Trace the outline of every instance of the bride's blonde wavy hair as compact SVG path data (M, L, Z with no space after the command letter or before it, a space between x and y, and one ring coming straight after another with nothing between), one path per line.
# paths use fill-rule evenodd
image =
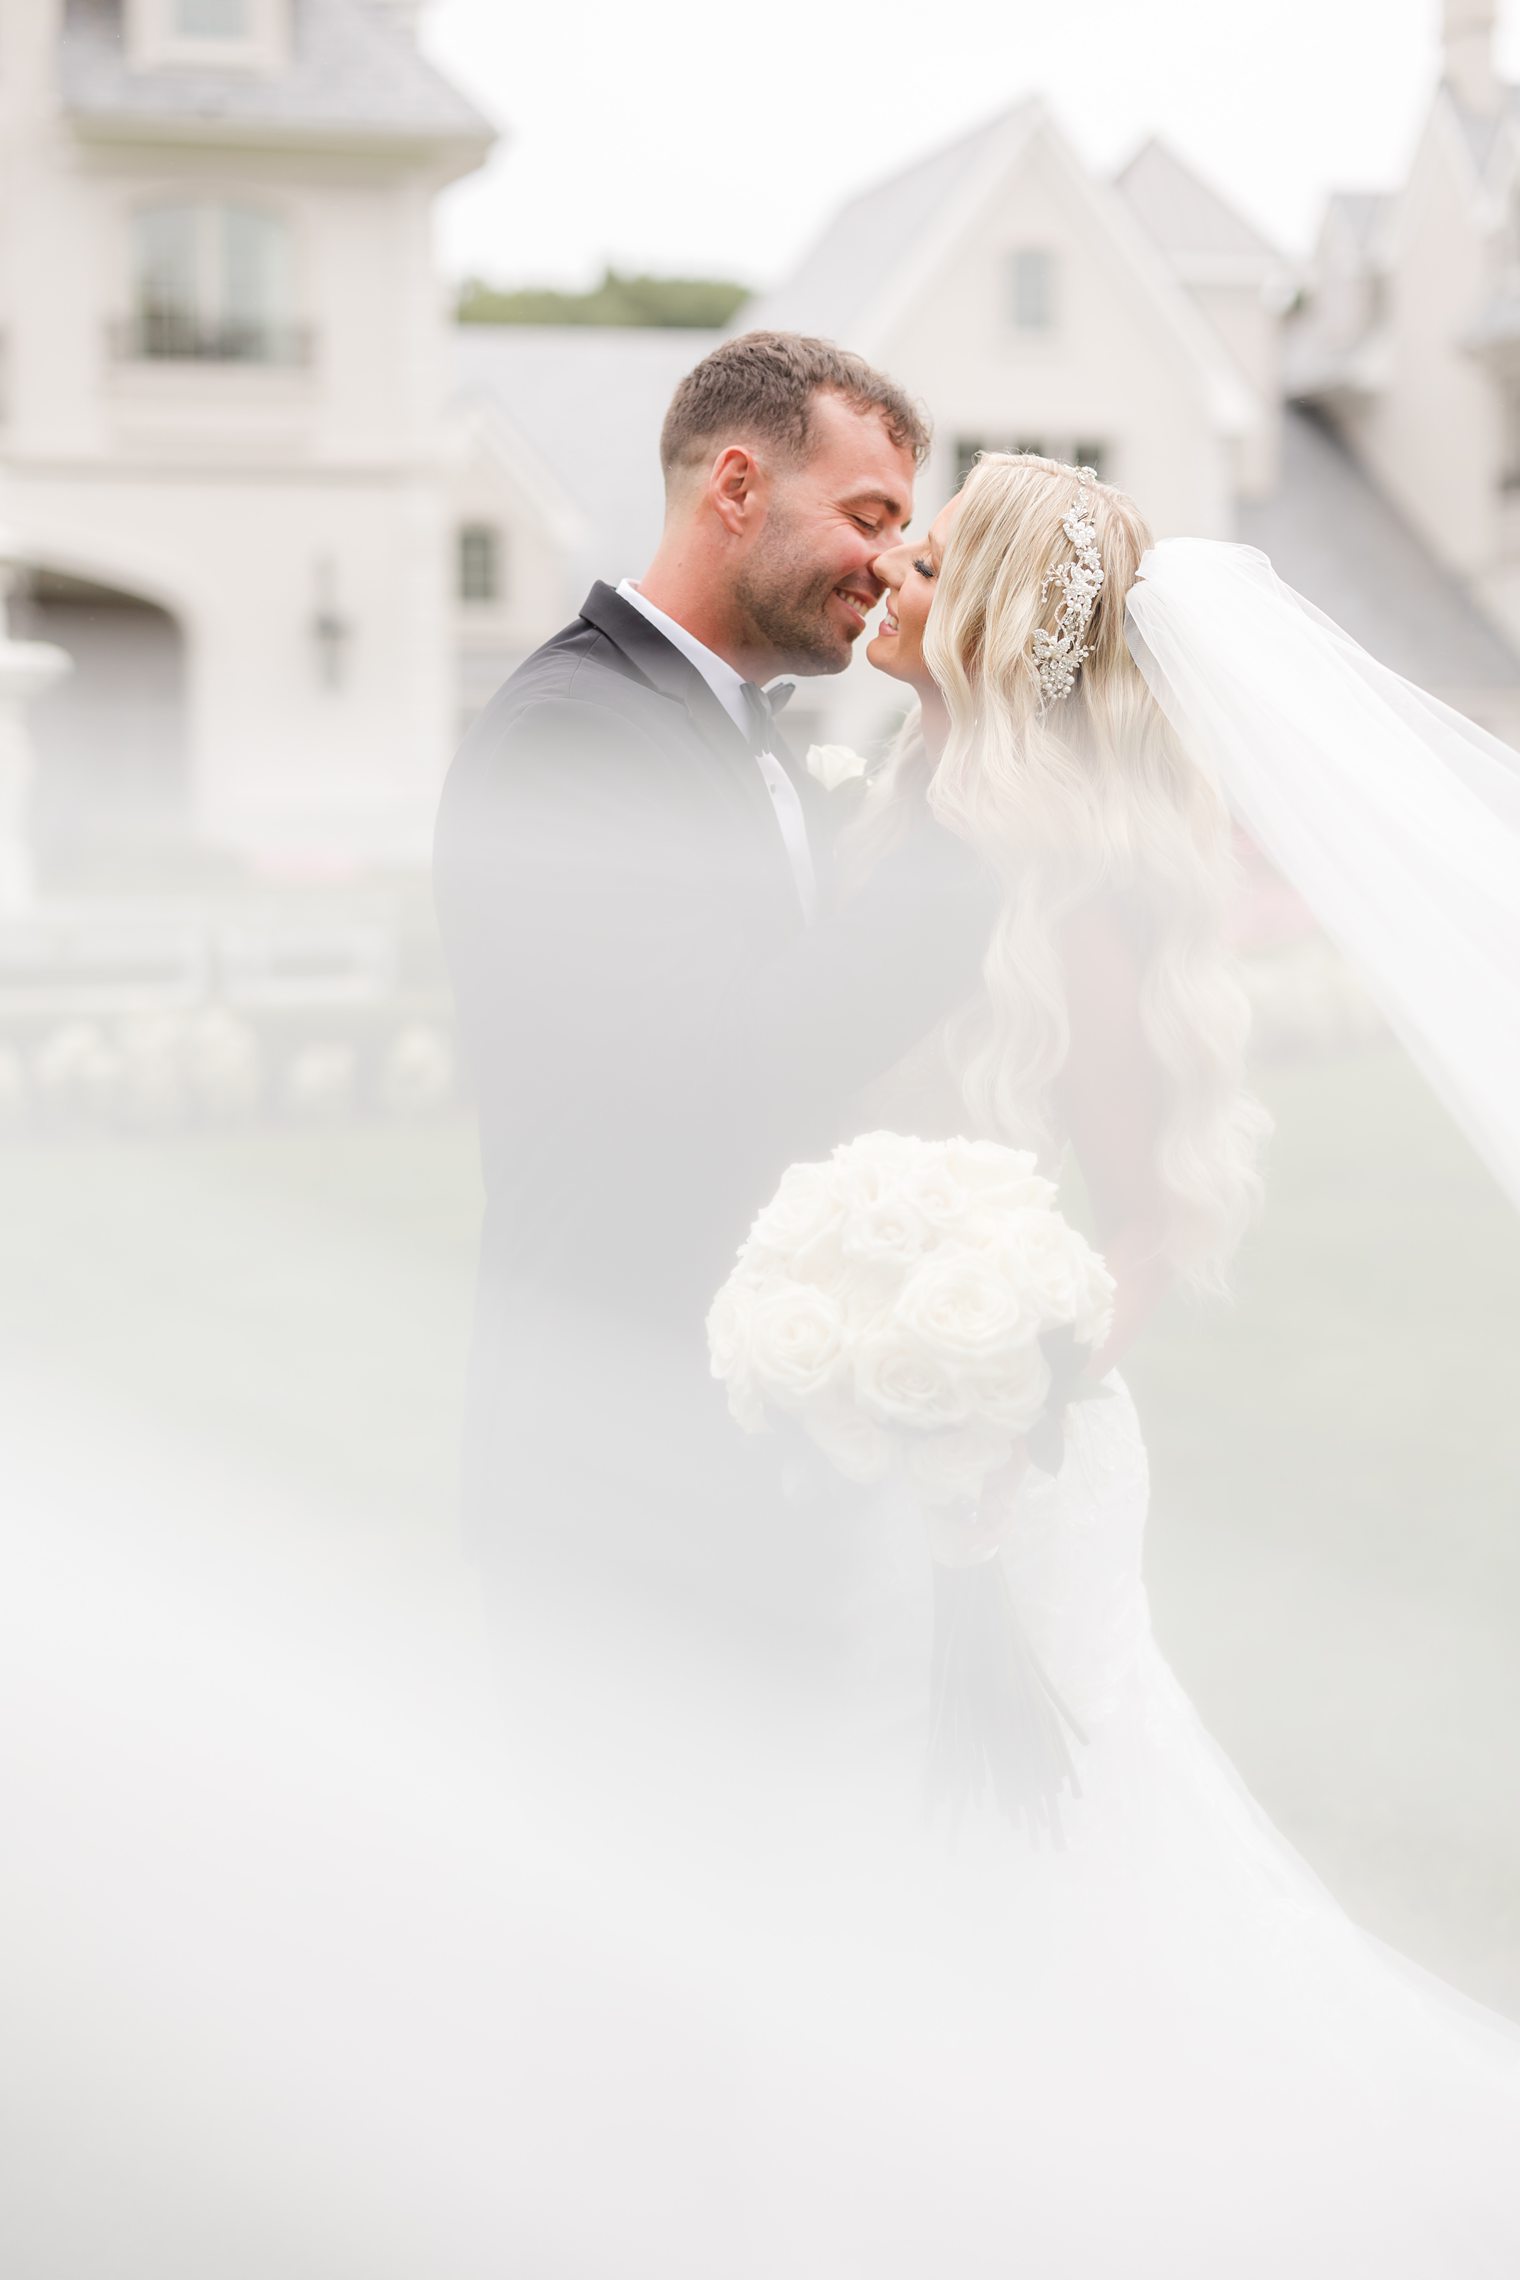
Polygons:
M1184 753L1132 659L1125 637L1125 600L1151 536L1131 500L1097 482L1085 494L1105 575L1073 692L1043 712L1033 644L1037 628L1055 629L1061 594L1050 573L1074 553L1062 521L1078 499L1078 471L1040 456L987 453L971 472L937 578L923 644L926 663L949 711L949 740L931 773L916 713L907 722L869 804L865 831L889 834L924 788L934 816L983 854L1003 891L984 967L985 993L953 1026L950 1042L968 1109L978 1128L1051 1157L1059 1145L1052 1094L1071 1042L1058 937L1063 920L1097 892L1114 897L1139 958L1142 1024L1169 1093L1156 1166L1168 1206L1167 1256L1187 1284L1213 1291L1259 1197L1257 1161L1268 1120L1242 1083L1249 1008L1224 949L1225 915L1235 873L1229 822L1220 793Z

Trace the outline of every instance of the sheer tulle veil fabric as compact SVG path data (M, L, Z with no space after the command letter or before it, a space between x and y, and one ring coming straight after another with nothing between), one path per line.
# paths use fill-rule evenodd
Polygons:
M1372 658L1334 623L1282 582L1261 552L1226 542L1174 538L1148 550L1126 601L1130 648L1155 697L1194 760L1216 780L1234 813L1360 972L1383 1012L1516 1204L1520 1198L1520 754Z

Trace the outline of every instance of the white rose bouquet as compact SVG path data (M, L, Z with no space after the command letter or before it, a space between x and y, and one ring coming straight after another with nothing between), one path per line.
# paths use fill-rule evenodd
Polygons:
M739 1425L758 1432L773 1414L793 1419L846 1479L867 1484L899 1474L928 1506L972 1502L1045 1418L1053 1395L1064 1401L1083 1358L1103 1340L1111 1318L1113 1285L1102 1260L1056 1210L1054 1184L1036 1173L1034 1156L980 1140L927 1141L873 1132L836 1149L829 1162L792 1165L745 1241L707 1320L711 1361Z
M976 1504L1021 1445L1049 1472L1059 1469L1063 1415L1111 1321L1114 1285L1101 1259L1056 1209L1054 1184L1037 1173L1034 1156L981 1140L930 1142L878 1131L839 1147L828 1162L793 1164L751 1230L707 1318L711 1364L740 1426L758 1433L774 1418L794 1422L845 1478L864 1485L897 1478L931 1511ZM1066 1734L1082 1739L1030 1650L995 1555L975 1568L935 1567L936 1617L929 1765L932 1792L948 1800L954 1817L989 1784L1009 1820L1060 1841L1059 1794L1077 1786Z

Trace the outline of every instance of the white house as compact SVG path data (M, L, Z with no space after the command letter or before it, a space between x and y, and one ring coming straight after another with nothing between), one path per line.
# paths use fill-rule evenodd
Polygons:
M457 544L460 719L469 719L525 654L574 616L594 579L638 575L652 551L663 511L658 442L665 410L679 380L722 335L670 329L461 325L454 341L455 390L447 430L450 508Z
M1160 531L1229 532L1240 498L1272 487L1280 406L1276 354L1286 272L1280 256L1160 145L1151 144L1114 185L1088 171L1043 104L1027 100L858 196L830 221L793 276L742 309L733 329L769 326L823 334L877 361L925 401L935 419L936 447L920 482L921 524L956 486L979 449L1029 448L1092 464L1137 493ZM636 572L654 547L660 508L656 449L661 416L676 381L717 335L461 327L452 422L456 516L481 522L475 559L502 564L496 593L465 606L466 712L524 651L573 611L592 576ZM804 683L789 719L799 733L869 735L889 723L899 700L860 660L839 680Z
M418 54L414 0L0 0L0 558L22 565L16 630L70 650L77 670L38 706L35 835L53 877L119 876L131 834L157 852L186 842L274 868L419 861L456 733L524 654L573 614L591 578L639 571L659 532L659 421L675 383L716 334L449 325L429 233L436 193L481 160L493 130ZM928 402L938 438L921 486L921 524L982 447L1028 446L1091 463L1135 493L1157 530L1257 536L1319 601L1408 670L1511 734L1520 726L1520 522L1520 105L1493 77L1491 0L1447 0L1449 69L1409 184L1398 196L1333 201L1305 305L1285 332L1280 315L1295 280L1261 233L1154 141L1112 182L1086 168L1043 103L1022 101L848 202L795 270L736 320L823 332L883 364ZM790 717L802 734L871 735L890 724L895 696L859 664L837 681L808 683Z
M1336 197L1326 212L1303 308L1289 329L1286 375L1290 394L1317 413L1446 571L1511 640L1520 640L1520 92L1502 83L1493 61L1498 0L1443 0L1444 72L1406 181L1389 194Z
M159 847L185 838L279 859L420 854L455 716L450 532L442 447L449 336L430 238L438 189L480 162L494 131L420 56L403 0L0 0L0 550L24 568L20 629L71 650L77 670L36 712L38 839L57 862L104 846L117 872L129 834Z
M1282 263L1170 154L1153 143L1113 185L1087 169L1043 103L1027 100L853 201L825 231L794 277L741 319L827 332L878 361L926 401L935 421L936 445L920 486L929 511L950 494L981 449L1033 450L1094 468L1138 497L1157 532L1229 533L1242 487L1268 479L1280 402L1269 357L1247 362L1218 323L1183 255L1219 235L1252 266L1247 291L1265 307ZM837 691L810 690L831 728L861 729L882 700L862 656Z

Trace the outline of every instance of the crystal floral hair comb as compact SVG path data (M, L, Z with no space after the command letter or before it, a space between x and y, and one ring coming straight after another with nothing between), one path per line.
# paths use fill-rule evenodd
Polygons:
M1062 590L1053 631L1041 626L1034 634L1032 651L1040 690L1039 714L1042 718L1053 704L1071 695L1079 669L1092 652L1086 639L1105 579L1092 514L1092 486L1098 479L1092 467L1073 469L1080 483L1076 498L1061 523L1074 551L1071 557L1057 564L1045 579L1041 592L1042 603L1055 585Z

